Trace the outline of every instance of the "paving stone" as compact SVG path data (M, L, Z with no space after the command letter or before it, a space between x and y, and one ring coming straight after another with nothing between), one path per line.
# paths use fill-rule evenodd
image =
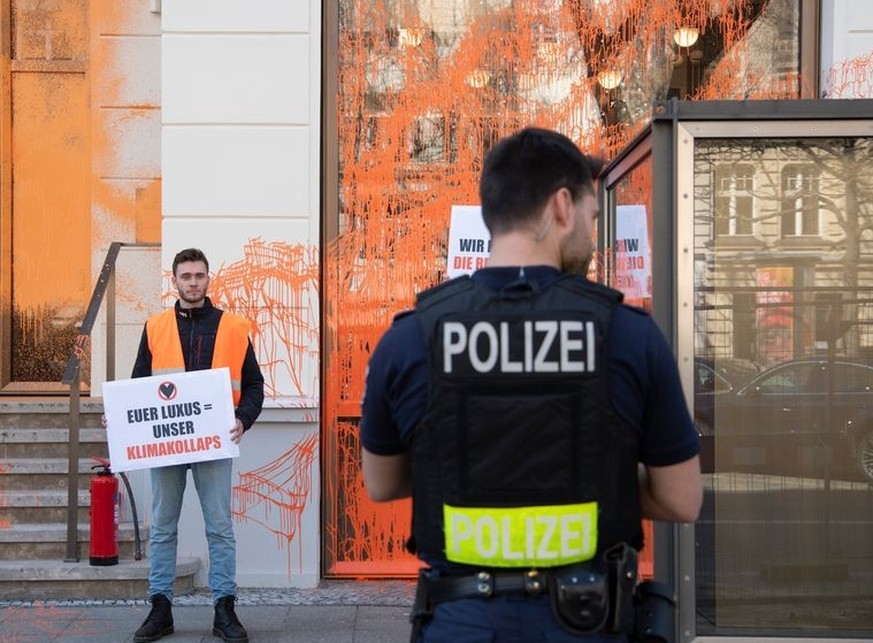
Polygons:
M319 587L310 589L238 589L237 613L255 643L406 643L409 633L408 617L415 585L410 581L323 581ZM150 606L146 600L82 600L53 601L0 601L0 643L131 643L134 632L149 613ZM211 634L213 611L209 593L201 590L190 595L176 597L173 609L176 630L171 639L171 643L214 643L218 640Z

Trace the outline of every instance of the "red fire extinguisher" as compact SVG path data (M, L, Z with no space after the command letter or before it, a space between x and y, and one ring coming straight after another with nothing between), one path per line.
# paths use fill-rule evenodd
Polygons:
M110 469L110 462L104 458L92 457L98 463L90 468L99 470L91 480L90 487L90 565L95 566L109 566L118 564L118 541L119 507L120 498L118 481Z

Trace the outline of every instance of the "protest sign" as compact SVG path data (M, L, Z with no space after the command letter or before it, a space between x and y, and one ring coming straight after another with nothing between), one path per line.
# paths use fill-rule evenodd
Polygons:
M646 205L620 205L616 207L615 280L615 287L624 293L626 301L638 305L640 301L651 296L651 268Z
M489 256L491 243L490 235L482 219L480 206L460 205L453 205L451 212L448 253L447 260L447 277L452 278L471 273L480 268L484 267Z
M103 383L102 387L111 467L113 471L125 471L239 456L239 447L230 440L230 432L235 422L228 367L215 369L177 373Z

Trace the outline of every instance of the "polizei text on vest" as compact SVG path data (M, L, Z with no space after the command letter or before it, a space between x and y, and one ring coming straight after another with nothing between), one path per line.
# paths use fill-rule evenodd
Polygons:
M539 319L541 320L445 321L442 328L442 371L447 374L513 374L536 373L592 373L595 369L595 346L596 330L594 321L563 319Z

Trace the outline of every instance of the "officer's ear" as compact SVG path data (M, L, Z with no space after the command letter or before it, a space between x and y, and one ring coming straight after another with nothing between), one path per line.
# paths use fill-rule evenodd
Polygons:
M556 225L559 229L566 230L574 228L573 210L574 204L573 196L568 188L562 187L555 191L550 198L550 209Z

